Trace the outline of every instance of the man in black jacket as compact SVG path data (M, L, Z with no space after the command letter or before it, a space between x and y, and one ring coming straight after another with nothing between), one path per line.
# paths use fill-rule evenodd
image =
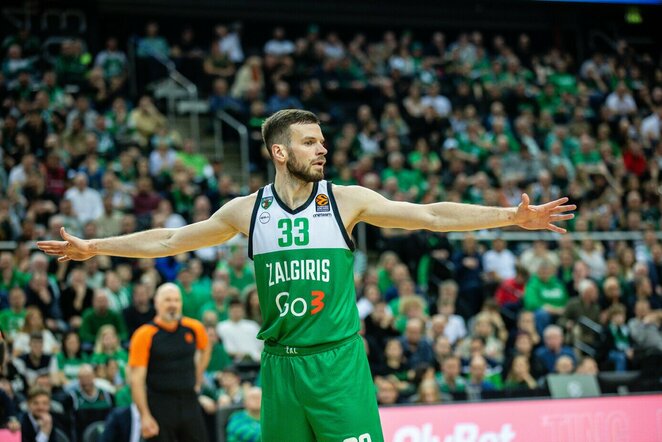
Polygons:
M37 387L33 387L28 393L28 413L24 414L21 420L21 442L55 442L57 438L53 424L53 420L49 411L50 407L50 395L47 390Z

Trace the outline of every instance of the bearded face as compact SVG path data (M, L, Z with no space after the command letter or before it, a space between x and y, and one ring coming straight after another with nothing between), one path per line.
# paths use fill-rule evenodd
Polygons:
M324 179L324 171L323 166L325 162L324 157L317 158L307 164L305 162L298 159L291 148L288 148L288 157L286 165L288 172L297 179L304 182L317 182ZM316 167L318 165L321 167Z

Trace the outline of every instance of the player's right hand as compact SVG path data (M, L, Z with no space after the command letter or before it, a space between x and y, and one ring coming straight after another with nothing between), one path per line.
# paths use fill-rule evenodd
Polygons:
M141 433L143 438L148 439L157 436L159 433L159 426L155 419L150 415L143 417L141 423Z
M70 234L62 226L60 233L64 241L40 241L36 243L37 247L49 255L58 256L58 262L65 262L70 260L83 261L95 256L88 241L84 240Z

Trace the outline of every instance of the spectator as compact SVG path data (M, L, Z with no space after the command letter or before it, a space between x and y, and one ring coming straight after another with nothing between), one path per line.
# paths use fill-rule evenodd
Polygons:
M89 54L84 52L82 43L80 39L75 38L62 41L60 53L57 57L55 63L55 71L61 85L72 85L80 87L85 83L85 78L91 58Z
M502 308L502 312L512 318L519 312L522 307L525 287L529 277L528 271L522 265L517 265L515 268L515 277L501 281L495 293L495 299L498 305Z
M71 385L77 381L80 368L83 364L87 363L88 358L82 353L82 349L80 337L76 331L68 331L62 339L62 351L56 355L57 370L55 374L53 384L58 387L66 387Z
M419 385L417 390L417 394L414 399L416 403L423 404L437 404L441 402L441 396L439 388L434 380L430 379L424 379Z
M28 412L24 414L21 420L21 442L31 442L35 441L42 442L55 442L58 440L55 429L53 425L53 418L49 411L51 398L50 394L45 390L36 386L30 390L27 398Z
M379 405L394 405L401 402L401 400L398 388L397 382L394 378L389 378L377 377L375 380L375 384L377 391L377 399Z
M95 384L95 375L94 370L90 364L84 364L79 368L78 379L78 385L72 390L71 395L73 399L73 409L75 417L76 438L81 441L83 434L88 425L94 422L100 421L104 421L114 406L114 399L112 395L106 391L98 388Z
M467 394L470 399L480 399L482 392L496 391L496 387L492 382L485 380L487 369L487 361L483 356L475 355L471 357L470 366L470 372L466 387Z
M442 369L440 374L437 379L441 393L461 393L465 391L466 387L466 380L461 375L461 361L459 357L451 355L446 358L442 363Z
M118 45L117 38L113 37L109 37L106 42L105 50L98 53L95 59L95 66L100 67L103 71L103 78L108 81L116 77L123 79L126 75L128 66L127 58L124 52L118 49Z
M239 372L235 366L231 365L222 370L218 375L219 383L221 387L217 401L219 407L227 407L239 405L243 405L245 391L242 387L241 380Z
M226 436L228 442L257 442L261 440L260 414L262 394L260 387L252 387L247 390L244 402L244 410L234 413L230 418L227 425L227 431Z
M7 309L0 310L0 329L8 341L12 342L23 327L27 312L25 307L26 303L26 299L25 292L19 287L12 287L9 291L8 302L9 304Z
M275 94L267 101L267 112L271 114L284 109L294 108L299 109L304 108L299 99L290 95L290 86L284 81L278 81L275 86Z
M85 346L90 350L94 343L101 327L105 325L113 325L117 331L120 340L125 341L128 337L125 323L121 315L111 310L108 296L103 289L96 289L94 294L91 308L86 309L83 313L81 326L79 331L81 339Z
M103 207L103 203L100 195L97 190L88 187L88 176L80 171L74 178L74 187L69 188L64 194L64 198L72 202L73 209L77 216L79 222L83 224L89 221L93 221L102 216L104 212Z
M556 318L563 314L568 300L568 296L563 286L554 274L555 270L552 263L544 260L540 265L536 275L532 276L526 284L524 298L524 308L535 313L536 328L539 334Z
M626 311L624 306L616 304L610 307L608 311L608 323L602 337L601 351L603 362L607 360L613 364L615 371L626 371L634 356L634 351L631 340L631 332L628 326L625 322L626 318Z
M50 353L44 352L44 341L42 335L38 333L34 333L30 335L29 346L29 352L21 355L13 360L13 364L19 374L23 376L29 385L34 385L38 375L46 374L50 377L54 376L56 368L55 364L55 360Z
M513 360L511 369L505 381L504 389L534 389L537 387L537 383L531 373L528 357L524 355L517 355Z
M438 83L433 83L428 88L425 96L422 97L421 102L424 107L431 107L435 110L436 114L442 118L448 118L452 111L451 101L440 93L440 88Z
M25 311L24 323L20 330L16 335L13 341L13 352L16 357L27 353L31 350L30 344L31 338L34 334L39 334L42 338L43 351L48 354L56 354L59 348L59 343L51 331L46 328L41 311L37 308L33 306L27 308Z
M295 46L293 42L285 38L285 32L284 28L279 26L274 28L273 32L272 39L267 41L264 47L264 53L267 54L277 56L291 55L295 51Z
M155 315L155 311L152 305L150 289L146 284L142 283L134 284L131 298L133 303L121 312L128 331L129 336L133 335L134 331L154 318Z
M558 325L565 329L567 339L567 343L572 345L577 340L586 344L592 345L596 344L591 333L580 326L579 321L583 317L587 318L596 323L600 322L600 308L597 302L598 298L598 289L596 284L592 280L586 279L579 283L579 296L571 299L568 303L564 312L558 320Z
M218 335L223 343L227 353L237 362L247 359L254 361L259 361L263 343L256 338L259 329L259 325L253 321L245 319L245 309L243 304L239 299L234 299L229 302L229 319L219 322L217 329Z
M516 257L507 247L507 243L503 238L497 237L492 241L492 248L483 254L483 270L486 274L488 280L496 284L515 277L516 275Z
M637 110L637 105L629 90L624 82L620 82L614 91L607 96L606 103L607 108L617 117L626 117L634 114Z
M229 27L221 24L215 27L215 31L217 38L217 43L221 52L227 55L232 62L236 64L244 62L244 53L241 45L240 36L241 26L238 22Z
M149 96L142 96L139 101L138 107L131 111L128 117L128 126L136 130L136 140L142 147L146 147L152 136L162 129L166 127L166 119L155 106Z
M71 270L69 277L69 282L62 292L60 298L60 308L62 312L62 318L71 328L78 329L81 325L83 312L88 308L92 307L93 291L87 284L85 273L82 268L75 268Z
M417 367L423 364L431 365L434 360L434 353L430 342L424 332L425 322L419 318L414 318L407 321L404 335L399 338L403 348L405 357L409 363L411 367Z
M547 373L554 372L557 360L562 356L568 356L574 364L575 358L572 348L563 345L563 332L562 328L556 325L550 325L545 328L543 337L544 341L544 345L535 351L535 356L539 359Z
M117 361L120 372L120 376L124 379L124 374L125 368L128 362L128 353L121 346L115 327L109 324L101 327L98 332L90 362L93 366L106 365L109 360Z

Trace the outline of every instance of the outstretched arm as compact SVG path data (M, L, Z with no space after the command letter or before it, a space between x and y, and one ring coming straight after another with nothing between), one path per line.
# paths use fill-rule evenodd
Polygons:
M446 202L422 205L388 200L376 192L359 186L337 187L333 189L340 203L343 219L350 222L347 227L352 228L357 222L364 222L381 227L401 228L410 230L425 229L435 231L468 231L517 225L523 228L531 230L545 229L565 234L565 229L555 225L559 222L571 219L575 216L569 212L576 209L576 205L564 205L569 198L563 198L540 205L530 205L528 195L523 193L521 202L518 207L505 208Z
M85 240L76 237L61 229L61 234L64 241L45 241L37 242L37 246L47 254L57 256L60 262L71 260L85 260L97 255L105 255L135 258L150 258L174 255L185 252L215 245L225 242L240 232L247 233L253 204L255 200L255 195L233 199L222 207L207 220L174 229L154 229L121 236L106 238Z

